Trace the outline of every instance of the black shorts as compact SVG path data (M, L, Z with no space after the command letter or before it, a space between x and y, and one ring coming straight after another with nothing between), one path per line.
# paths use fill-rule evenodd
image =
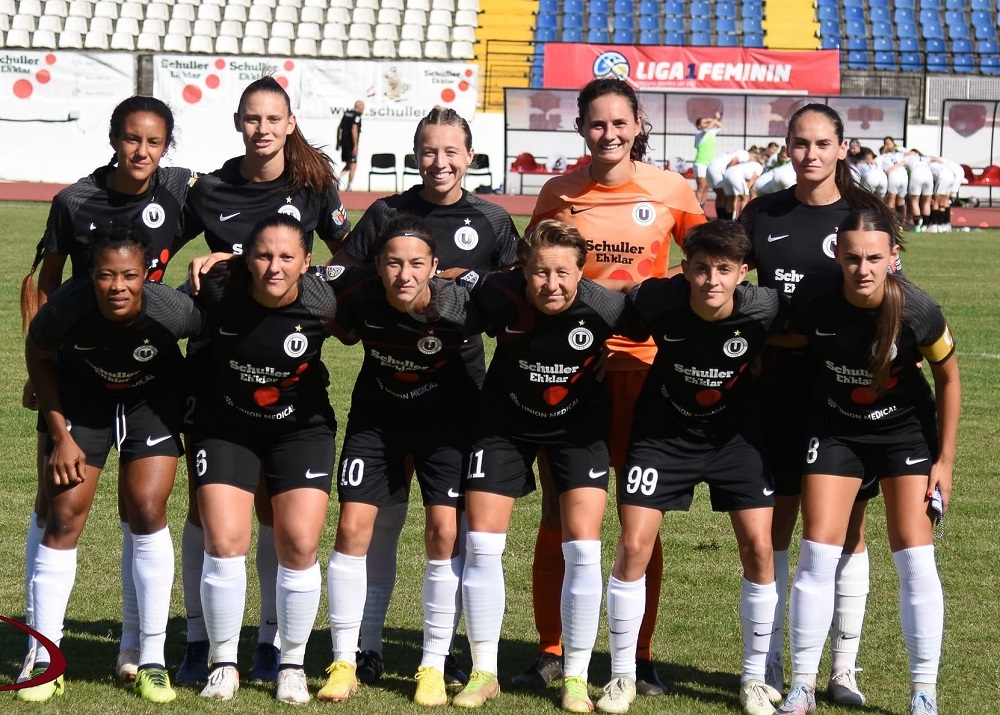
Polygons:
M272 496L298 488L314 488L330 494L336 451L335 428L328 425L318 425L281 433L242 431L223 428L194 434L191 445L195 484L199 487L209 484L226 484L255 494L262 470L268 487L268 493Z
M451 423L429 420L433 427L422 429L387 429L370 425L357 425L349 422L338 469L338 495L340 502L358 502L384 507L408 502L411 480L405 465L406 456L412 457L425 506L442 505L456 507L460 506L462 477L465 473L469 441L463 424L457 420Z
M760 439L737 433L725 441L696 441L677 435L640 436L633 440L627 456L625 477L619 494L621 503L665 511L685 511L690 508L695 486L702 482L708 483L712 508L716 512L753 508L771 507L774 503L774 489Z
M358 163L357 162L356 152L353 143L350 142L341 144L341 157L343 162L349 165Z
M89 400L76 400L71 396L61 395L63 413L73 439L86 456L86 465L103 469L109 452L113 447L118 449L122 464L142 458L164 456L177 458L184 453L180 438L180 418L176 393L172 390L162 390L118 402L96 402ZM46 445L46 455L50 456L54 447L49 439ZM48 432L45 421L40 419L40 431Z
M483 491L516 498L533 492L536 486L532 465L536 459L540 444L503 435L492 435L478 439L472 448L464 491ZM556 494L583 487L594 487L607 490L610 459L607 441L598 437L571 443L544 443Z
M805 462L805 474L825 474L857 478L877 485L879 479L910 475L929 475L935 460L935 445L918 429L905 429L877 441L867 435L862 439L840 436L818 436L810 438L807 444Z

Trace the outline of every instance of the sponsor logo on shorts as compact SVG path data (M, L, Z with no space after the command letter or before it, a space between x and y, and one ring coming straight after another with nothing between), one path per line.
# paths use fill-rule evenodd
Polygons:
M141 215L143 223L149 228L156 229L160 227L164 224L166 216L165 211L162 206L154 202L145 206Z
M633 208L632 217L635 223L640 226L648 226L655 222L656 218L656 211L652 204L648 202L640 202Z
M312 472L311 469L307 469L305 476L306 479L316 479L322 477L328 476L330 473L318 472Z
M146 446L152 447L165 441L171 438L171 435L168 435L160 437L156 437L148 436L146 440Z
M764 497L765 496L772 496L774 493L774 488L766 487L763 490Z
M586 350L593 344L594 340L593 333L588 329L584 327L579 327L574 329L569 333L568 340L571 347L577 350Z
M225 222L230 220L240 215L241 212L235 212L235 213L224 215L220 213L219 220L221 222Z
M471 219L465 219L466 224L458 229L454 235L454 241L456 246L461 249L467 251L473 250L479 244L479 234L471 225Z
M96 229L96 223L92 222L91 223L88 229L92 231Z
M588 475L590 479L598 479L608 474L608 470L603 470L597 471L599 470L589 469Z
M284 350L289 357L297 358L303 355L306 351L308 347L308 340L306 336L299 332L295 332L287 336L283 343Z
M928 461L929 457L917 458L907 457L904 463L909 466L915 465L924 462Z
M458 498L460 495L459 491L453 488L449 488L447 492L447 496L451 498Z

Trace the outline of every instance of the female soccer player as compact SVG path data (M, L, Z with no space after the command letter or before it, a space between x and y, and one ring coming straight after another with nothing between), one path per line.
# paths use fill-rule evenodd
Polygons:
M38 268L37 294L30 275L22 289L22 312L26 325L62 282L66 258L70 258L72 277L82 279L89 277L88 246L93 229L114 220L140 226L150 240L149 281L160 282L183 228L182 210L193 176L189 170L177 167L159 167L160 159L174 143L174 118L169 108L157 98L135 95L118 104L111 115L108 139L115 153L109 163L55 195L44 234L38 248L31 274ZM139 655L139 618L132 576L133 544L126 517L124 502L119 503L122 535L123 626L116 672L123 678L135 678ZM31 625L33 609L30 590L35 553L43 532L47 513L43 490L39 488L26 539L26 619ZM39 478L41 484L47 437L40 419L38 436ZM25 386L23 406L37 410L33 386L30 381ZM20 678L24 679L32 670L34 649L31 643Z
M688 184L676 173L662 171L640 161L646 150L648 130L640 119L638 99L627 82L611 79L593 80L581 90L578 100L577 130L585 140L594 161L574 171L547 181L540 194L530 226L546 218L555 218L577 227L591 246L584 268L584 277L629 282L668 275L670 239L680 244L688 229L705 221L705 216ZM540 637L540 651L534 663L514 681L521 687L541 688L560 674L560 629L558 603L548 595L548 584L562 580L561 535L558 504L543 501L543 513L536 545L533 573L533 594L536 626ZM620 481L624 476L623 469L635 402L655 353L654 342L636 343L620 336L609 340L606 383L611 396L611 463ZM662 573L662 549L658 539L649 566L646 614L637 652L638 690L643 695L658 695L665 692L651 661L651 641L656 619Z
M933 552L934 495L940 499L940 515L947 509L951 493L961 390L953 337L939 307L929 295L889 271L899 252L898 223L885 208L853 211L840 225L835 256L841 275L819 276L801 287L793 299L793 330L805 336L820 362L817 390L809 414L802 494L803 532L799 563L793 584L790 612L790 634L793 666L792 687L778 713L800 715L814 711L816 673L833 610L836 577L855 501L866 474L879 480L885 499L889 545L900 580L900 618L911 672L911 715L936 715L936 682L942 642L944 613L943 592ZM934 382L933 395L919 365L928 362Z
M450 108L435 108L418 123L414 136L414 152L422 182L403 193L376 200L352 230L333 263L346 265L374 263L386 224L399 212L417 215L427 222L435 239L438 269L467 268L482 274L507 267L514 262L518 233L509 214L501 207L469 193L462 188L463 177L474 158L472 133L466 120ZM362 625L357 676L362 683L374 683L383 672L382 633L395 581L399 537L406 517L407 503L384 505L378 510L368 554L368 593ZM471 336L463 352L471 375L481 384L485 373L485 361L481 337ZM449 685L464 684L466 678L450 654L446 662L445 677Z
M276 80L266 76L249 84L242 94L233 122L243 138L245 153L226 162L219 170L203 176L188 197L187 209L192 223L201 227L215 260L244 252L244 244L257 222L276 213L287 214L300 222L311 245L314 230L334 254L350 227L329 157L307 142L291 109L289 96ZM208 643L198 592L204 541L191 481L189 509L182 540L182 579L187 620L187 649L175 680L186 684L206 680ZM277 570L267 495L262 493L257 502L260 524L256 554L261 590L261 616L250 678L257 683L274 681L279 661L274 586ZM198 362L196 345L188 349L189 373L196 376L206 374ZM209 270L212 261L195 270L194 279L197 284L199 270Z
M306 231L294 217L276 212L258 223L248 240L246 256L231 259L202 278L197 300L206 309L209 341L203 352L207 373L201 384L190 434L198 504L205 535L201 592L212 667L201 697L231 700L238 689L237 650L246 596L245 556L251 541L251 514L262 471L274 516L274 545L277 556L276 603L281 652L276 696L279 701L296 704L310 700L303 668L306 644L319 606L321 575L316 559L320 535L326 516L335 451L336 423L326 390L328 375L321 359L322 343L332 329L335 298L314 275L306 275L311 256Z
M714 117L703 117L698 119L696 125L697 132L694 141L696 152L694 163L694 171L696 179L696 198L703 207L709 188L707 177L707 171L715 156L718 134L723 128L720 112L716 112Z
M843 123L836 111L823 104L807 104L794 113L789 121L786 146L798 180L795 187L753 200L739 217L750 237L753 248L750 263L757 268L758 284L791 296L802 279L815 274L836 274L834 255L838 225L852 209L877 208L881 201L856 183L847 159ZM801 396L810 392L816 372L808 351L773 346L764 351L760 384L765 407L763 414L767 451L775 484L775 505L772 534L779 601L768 665L767 684L780 691L784 688L783 659L784 615L789 571L788 550L798 513L805 435L805 408ZM837 576L837 602L831 636L832 671L827 690L836 703L861 706L865 700L856 682L856 663L869 586L868 556L864 539L864 517L867 501L878 493L877 482L865 480L853 515Z
M414 701L421 706L446 706L445 664L457 619L461 567L457 502L470 442L469 416L475 414L479 388L461 356L466 335L455 326L430 319L427 310L433 291L452 283L433 278L437 268L436 243L428 224L415 216L397 213L384 227L374 267L328 267L338 299L338 325L364 345L365 358L354 388L349 422L340 461L338 489L341 504L336 543L328 565L328 586L334 654L327 685L317 694L320 700L344 701L356 690L360 657L356 658L366 599L369 546L379 510L408 502L410 479L407 457L413 458L426 512L425 541L427 560L423 587L424 645Z
M542 445L546 451L551 478L542 485L560 511L562 550L567 565L561 581L562 641L564 645L562 709L578 713L594 709L587 691L587 673L598 625L601 598L600 529L606 503L609 463L607 441L610 398L598 378L598 358L608 337L623 332L624 294L608 291L582 277L587 258L587 242L576 228L552 219L539 222L517 246L522 271L494 274L472 291L469 324L484 323L498 343L486 377L465 489L469 529L463 578L463 600L474 668L467 687L453 698L454 707L479 707L498 695L497 658L505 601L502 559L514 501L535 488L531 468Z
M635 651L645 598L645 572L665 511L688 510L697 483L708 482L714 511L729 511L744 571L739 606L744 645L740 700L747 715L771 715L782 694L764 684L766 660L777 600L770 535L773 490L762 447L759 405L750 387L750 368L770 334L782 328L786 316L775 290L745 283L750 242L743 228L734 222L716 221L695 227L685 236L683 276L645 281L628 295L639 316L640 326L656 340L659 350L640 394L626 463L627 469L620 511L622 525L617 557L608 583L607 598L613 676L597 706L601 712L625 713L635 697Z
M173 550L166 519L166 507L180 453L180 406L176 393L181 357L177 341L201 330L201 315L192 302L176 290L148 281L149 247L147 235L124 222L100 225L89 238L91 269L89 279L77 279L54 293L32 321L26 343L26 363L49 438L46 445L46 472L43 484L48 512L44 535L37 549L31 583L35 628L58 645L75 576L78 541L84 527L107 455L113 445L121 453L119 482L133 548L132 575L137 594L139 625L139 665L134 687L145 700L161 703L175 699L165 668L164 649L174 565ZM18 691L20 700L44 701L63 692L63 676L56 680ZM48 667L49 655L39 644L32 675L39 675Z

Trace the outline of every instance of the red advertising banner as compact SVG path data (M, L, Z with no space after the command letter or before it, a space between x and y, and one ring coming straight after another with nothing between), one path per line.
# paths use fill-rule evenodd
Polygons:
M806 94L840 94L839 50L793 51L760 49L663 46L611 46L565 43L547 43L545 47L544 82L545 87L579 87L598 77L615 76L628 81L637 89L727 90Z

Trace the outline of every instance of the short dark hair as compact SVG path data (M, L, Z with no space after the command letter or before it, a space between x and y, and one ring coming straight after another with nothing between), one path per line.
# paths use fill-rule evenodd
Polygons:
M311 253L312 247L311 235L307 233L299 220L288 214L276 213L265 217L256 223L253 228L247 246L247 257L260 240L264 231L270 228L281 227L290 229L298 233L300 245L307 254Z
M741 264L745 263L751 250L751 242L743 226L735 221L725 220L716 220L698 225L689 230L684 240L683 247L687 259L692 260L698 253L707 256L732 260Z
M385 224L378 236L378 245L376 253L380 255L384 250L387 244L391 239L402 236L410 236L418 239L427 244L433 257L437 255L436 241L431 228L427 222L419 216L403 212L399 212L392 216Z
M98 225L90 233L87 248L87 259L88 271L92 271L94 266L94 259L101 251L127 249L137 252L142 256L144 269L149 266L151 240L147 233L138 225L127 221L117 220Z

